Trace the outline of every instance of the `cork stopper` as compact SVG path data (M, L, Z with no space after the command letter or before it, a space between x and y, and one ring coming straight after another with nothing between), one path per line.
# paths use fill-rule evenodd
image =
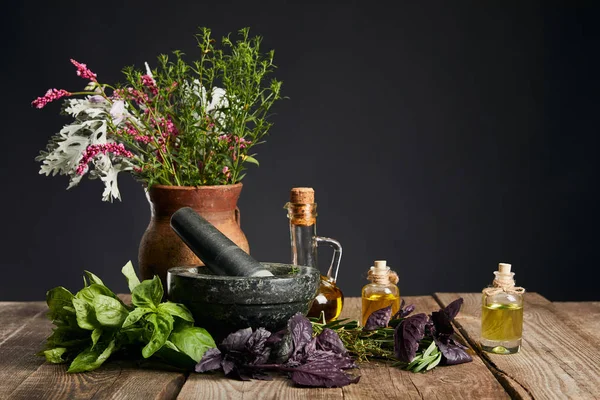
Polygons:
M290 203L295 204L311 204L315 203L315 196L313 188L305 187L299 187L295 188L292 188L290 194Z
M498 267L498 271L494 271L495 278L493 283L495 287L504 287L509 288L515 286L514 277L515 273L511 272L511 264L505 263L499 263Z
M378 260L374 261L374 266L373 266L375 273L384 273L389 269L387 266L387 261L385 260Z
M503 263L499 263L498 270L501 274L507 274L511 272L511 264Z

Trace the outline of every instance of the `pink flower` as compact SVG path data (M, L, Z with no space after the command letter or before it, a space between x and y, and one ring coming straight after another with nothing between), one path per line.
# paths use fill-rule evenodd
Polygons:
M38 98L31 103L33 106L39 109L43 108L47 104L51 102L59 99L66 96L71 96L71 93L65 90L61 89L59 90L54 88L48 90L44 96Z
M222 173L225 174L227 174L229 170L229 168L230 167L226 166L222 169Z
M141 79L143 85L149 88L153 95L157 95L158 93L158 89L154 80L150 75L142 75Z
M121 143L118 144L114 143L108 143L104 144L99 144L89 145L86 149L82 157L79 162L76 172L78 175L82 175L86 173L88 169L88 163L98 155L101 153L104 154L111 153L116 156L120 156L128 158L134 157L133 153L125 149L124 145Z
M130 87L126 88L120 89L115 89L111 97L114 100L125 99L132 100L139 104L146 104L149 100L149 96L146 94Z
M97 75L87 68L86 64L80 63L73 59L70 59L71 63L77 68L77 75L85 79L88 79L92 81L97 82L96 75L97 77Z

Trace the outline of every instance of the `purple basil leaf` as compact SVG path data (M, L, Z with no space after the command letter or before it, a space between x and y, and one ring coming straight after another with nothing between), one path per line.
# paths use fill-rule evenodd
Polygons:
M254 360L250 363L253 365L265 364L268 360L270 356L271 352L271 348L270 347L266 347L258 354L256 354Z
M451 337L446 340L434 338L436 344L442 354L442 365L454 365L468 362L472 361L472 357L464 350L467 348L457 341L452 337Z
M253 354L256 355L262 354L267 340L271 336L271 332L262 327L255 330L250 336L247 341L245 346L248 351Z
M389 306L378 310L370 314L364 326L363 330L368 331L375 330L379 328L383 328L387 326L390 320L391 316L391 306Z
M293 350L291 356L292 358L296 358L301 355L304 348L312 339L312 326L309 320L300 313L297 313L289 319L288 324L288 330L291 334L293 346Z
M322 350L329 350L335 353L343 355L347 355L347 351L341 340L336 332L326 327L316 338L317 343L318 347Z
M432 312L431 317L434 327L434 336L446 335L448 336L454 333L454 330L451 321L448 316L443 310L439 310L441 311Z
M317 340L316 338L312 338L304 347L303 352L303 358L305 358L309 356L316 351L317 345Z
M331 363L340 369L345 369L356 368L357 366L352 358L348 356L344 356L340 354L337 354L331 351L316 350L316 351L307 357L304 361L308 363L316 361L327 361Z
M271 336L267 339L266 343L270 345L272 345L280 343L281 341L287 333L287 329L282 329L284 330L281 330L271 334Z
M195 367L195 371L200 373L219 369L221 368L222 356L221 352L216 348L209 348L204 354L199 362Z
M458 298L443 309L444 312L447 316L450 321L451 321L455 318L459 311L463 303L463 298Z
M252 334L252 328L245 328L230 334L225 338L221 344L221 347L226 351L233 351L244 352L246 344L248 340Z
M425 325L427 324L428 318L425 314L421 313L409 317L405 319L396 327L394 336L395 342L395 353L397 358L401 361L408 363L414 359L416 352L419 346L419 342L424 336Z
M232 371L236 370L235 365L235 364L232 360L225 358L224 358L221 363L223 370L226 376L227 375L231 374Z
M409 305L405 309L405 301L403 298L402 300L399 311L391 318L394 319L398 319L405 318L412 313L415 309L416 308L414 304Z
M358 382L360 377L354 377L337 368L335 364L328 360L315 360L295 368L291 375L292 380L296 385L315 387L341 387Z

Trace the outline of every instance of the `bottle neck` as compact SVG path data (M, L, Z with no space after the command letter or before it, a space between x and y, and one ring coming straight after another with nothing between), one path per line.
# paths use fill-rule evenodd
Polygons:
M305 204L299 203L288 203L284 206L288 211L288 217L290 221L290 229L291 251L292 264L297 265L308 266L318 268L317 253L317 248L315 240L316 234L316 203Z
M291 225L310 226L316 224L317 210L317 203L288 203L284 206L288 211L288 216Z
M507 273L503 273L498 271L494 271L495 277L493 283L493 287L508 290L506 289L511 289L515 287L514 272Z
M398 281L397 275L395 272L391 271L389 267L384 270L377 269L373 267L371 267L368 273L368 278L372 283L377 284L383 285L394 284Z

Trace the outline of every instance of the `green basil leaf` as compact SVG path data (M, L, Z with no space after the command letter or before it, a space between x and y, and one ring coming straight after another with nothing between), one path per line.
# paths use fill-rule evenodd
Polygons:
M88 279L91 285L92 284L96 284L100 285L105 286L102 280L90 271L84 270L84 272Z
M145 280L135 287L132 292L132 302L135 306L155 309L160 303L164 293L162 284L160 279L156 274L152 280Z
M96 318L101 325L114 328L120 327L128 316L129 312L122 304L121 302L111 297L100 294L94 298L93 302Z
M197 362L199 362L206 351L210 348L216 347L214 340L210 334L205 329L197 327L188 327L177 332L173 332L169 338L170 341L181 351Z
M163 346L171 333L173 326L173 319L170 315L161 313L151 313L146 318L153 328L152 335L147 345L142 350L142 354L144 358L148 358L151 356Z
M92 349L95 347L102 334L102 329L98 328L96 328L92 333L91 337L92 339Z
M77 298L73 298L72 303L76 311L76 317L78 326L83 329L89 330L93 330L99 325L94 315L94 311L91 305L85 301Z
M90 336L88 330L83 330L76 325L74 327L68 326L58 326L53 329L53 333L47 338L46 346L47 348L62 347L71 348L76 347L88 347L90 340Z
M56 287L46 293L46 301L49 308L48 316L50 320L57 320L66 321L70 317L74 316L74 312L71 313L69 309L65 309L65 307L72 307L72 301L74 297L70 291L63 287Z
M133 325L139 321L143 316L151 312L155 311L149 308L139 307L131 311L123 323L122 328L127 328Z
M171 343L167 341L164 346L159 349L154 355L154 356L167 363L176 367L181 368L185 370L192 370L197 363L187 355L185 353L181 352Z
M125 276L127 280L130 293L131 291L132 293L136 286L140 284L139 278L137 276L134 269L133 265L131 261L130 261L122 268L122 272Z
M114 339L107 344L98 344L94 349L88 348L76 356L70 365L68 371L68 373L90 371L96 369L101 366L116 349L116 344Z
M187 307L182 304L175 303L169 301L162 303L158 306L159 311L162 311L167 313L174 317L178 317L186 321L194 323L194 319L191 313L187 308Z
M111 297L120 301L116 295L109 289L103 285L94 283L80 290L75 296L76 298L87 302L88 304L93 305L94 300L96 296L101 295Z
M121 341L130 344L141 342L145 342L143 339L147 331L145 327L138 327L133 325L128 328L121 329L119 332L119 336Z
M66 351L67 349L63 347L58 347L56 348L55 348L43 351L43 354L48 362L58 364L67 361L63 359L62 356Z
M168 348L175 351L179 351L179 349L169 340L167 340L164 345L163 348Z

